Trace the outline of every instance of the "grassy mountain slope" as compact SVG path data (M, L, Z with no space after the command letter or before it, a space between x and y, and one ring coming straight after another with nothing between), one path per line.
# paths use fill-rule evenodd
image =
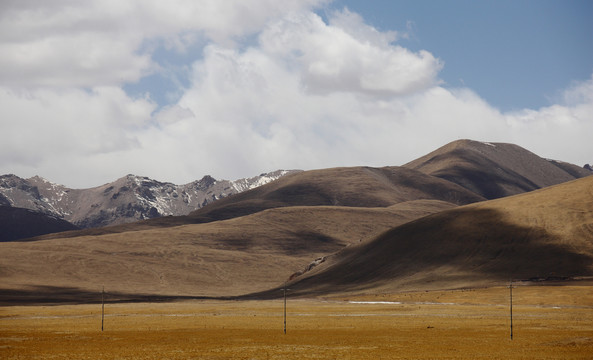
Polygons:
M372 238L388 229L413 219L450 208L455 205L439 201L425 200L382 208L316 207L294 207L268 210L248 216L217 222L133 231L95 236L84 236L33 241L22 243L0 243L0 268L1 284L0 299L29 298L55 298L67 293L69 298L79 301L86 300L86 293L99 291L104 284L110 293L120 293L123 298L136 298L143 294L162 295L215 296L237 295L267 289L287 279L291 274L303 270L312 260L337 251L349 244Z
M297 279L290 286L296 293L330 293L344 291L397 291L415 289L455 288L501 282L516 279L593 276L593 176L577 180L521 195L469 205L441 212L394 228L372 240L344 249L310 272Z

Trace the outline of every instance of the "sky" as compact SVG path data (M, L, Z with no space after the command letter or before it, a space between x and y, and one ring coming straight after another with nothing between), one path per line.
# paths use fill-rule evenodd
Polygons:
M218 179L237 179L279 169L311 169L344 166L400 166L457 139L515 143L543 157L584 165L593 161L593 2L586 0L450 1L352 0L136 0L4 0L0 4L0 173L28 177L39 175L51 181L75 188L95 187L131 173L182 185L209 174Z

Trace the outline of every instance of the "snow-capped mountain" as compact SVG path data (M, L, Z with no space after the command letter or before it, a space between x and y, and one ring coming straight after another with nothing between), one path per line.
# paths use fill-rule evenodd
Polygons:
M72 189L51 182L39 176L26 179L13 175L0 175L0 206L9 206L29 209L52 215L70 222L82 228L87 228L113 225L162 216L175 215L185 215L218 199L263 185L298 170L279 170L274 172L262 174L258 176L231 181L227 180L217 180L209 176L184 185L160 182L146 177L128 175L108 184L88 189Z

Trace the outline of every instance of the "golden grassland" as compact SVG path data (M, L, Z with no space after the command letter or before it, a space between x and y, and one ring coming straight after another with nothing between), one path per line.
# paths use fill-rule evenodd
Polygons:
M593 353L593 286L518 286L513 293L513 340L510 340L509 289L504 287L468 290L420 292L321 299L287 299L287 334L283 333L283 301L190 301L167 303L105 304L104 331L101 331L101 304L45 306L13 306L0 308L0 358L7 359L359 359L590 359Z

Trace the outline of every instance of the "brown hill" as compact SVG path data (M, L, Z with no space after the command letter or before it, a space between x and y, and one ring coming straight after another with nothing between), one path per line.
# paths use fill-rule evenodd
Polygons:
M324 294L340 292L389 292L419 289L456 288L505 282L511 279L525 279L566 278L593 275L593 176L517 196L469 205L445 211L396 227L370 241L351 246L328 258L325 263L297 279L290 285L293 293L306 294ZM274 296L274 292L259 295Z
M292 206L336 206L359 207L385 207L404 202L423 199L444 201L459 205L482 201L484 198L448 181L424 174L418 171L401 167L385 167L381 168L361 167L347 167L307 171L285 176L276 181L252 190L230 196L191 213L188 217L200 222L213 221L232 218L258 212L265 209Z
M369 167L348 167L305 171L286 175L277 180L245 192L238 193L216 201L185 216L166 216L128 224L76 231L65 234L52 234L38 238L38 240L65 237L106 235L112 233L204 223L235 218L274 208L297 206L320 206L371 207L385 207L416 200L433 200L442 201L458 205L471 203L484 200L484 198L448 181L424 174L418 171L400 167L373 168Z
M488 199L493 199L522 193L580 178L593 174L589 171L572 164L544 159L514 144L498 143L487 143L469 140L460 140L448 144L416 160L404 165L404 167L417 170L429 175L448 180Z
M191 213L186 220L196 222L209 222L251 214L265 209L289 206L318 206L323 205L361 207L383 207L407 201L422 199L431 199L445 201L460 205L522 193L591 175L590 171L571 164L544 159L516 145L500 143L486 143L468 140L459 140L446 145L427 155L400 167L385 167L381 168L359 167L324 169L293 174L261 187L222 199Z
M154 228L95 236L84 236L25 242L0 244L0 302L47 301L86 301L93 297L97 301L97 293L103 285L112 297L140 299L146 296L229 296L268 289L285 280L292 274L302 270L315 259L337 251L349 244L372 238L392 227L423 216L453 207L451 203L429 200L423 200L384 208L316 207L288 207L268 210L248 216L223 221L163 228Z

